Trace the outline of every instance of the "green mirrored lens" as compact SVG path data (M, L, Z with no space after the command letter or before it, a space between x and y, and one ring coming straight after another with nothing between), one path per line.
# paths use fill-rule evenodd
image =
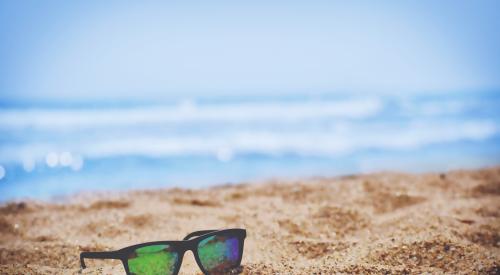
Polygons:
M175 268L178 258L178 254L172 250L172 248L168 245L150 245L152 246L147 246L136 249L128 258L128 265L130 273L138 275L170 275L174 273Z
M198 255L202 265L208 272L222 273L238 266L240 257L240 242L238 238L229 236L211 236L201 241L198 245Z

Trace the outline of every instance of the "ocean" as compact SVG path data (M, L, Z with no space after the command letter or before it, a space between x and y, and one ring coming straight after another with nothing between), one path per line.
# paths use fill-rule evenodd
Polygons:
M467 93L444 93L432 95L321 95L213 97L193 97L151 102L16 102L0 101L0 201L28 198L47 200L59 199L75 193L102 190L122 190L174 187L196 188L213 185L264 180L274 178L292 179L302 177L331 176L382 171L416 172L485 167L500 164L500 92L471 92Z

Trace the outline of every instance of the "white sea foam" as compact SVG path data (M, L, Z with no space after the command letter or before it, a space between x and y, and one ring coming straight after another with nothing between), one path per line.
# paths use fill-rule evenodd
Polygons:
M458 100L452 101L401 101L398 109L389 109L382 99L374 97L343 100L280 101L211 103L198 104L192 100L184 100L175 105L98 109L0 109L0 132L12 133L11 142L0 144L0 161L15 161L23 164L27 170L33 170L33 163L39 162L51 167L70 167L76 171L82 168L84 158L99 158L131 155L151 157L198 155L209 155L223 162L230 161L239 155L254 153L266 155L294 154L300 156L338 156L369 149L384 150L409 150L421 148L428 145L465 141L481 141L499 134L499 125L495 119L460 117L461 112L478 105Z
M367 118L375 115L383 109L383 102L376 98L368 98L355 100L327 101L285 102L274 102L211 104L197 105L192 101L182 101L178 105L170 106L145 107L109 109L58 109L0 110L0 128L11 129L22 129L29 128L67 131L73 129L122 126L120 127L137 125L175 123L198 121L218 122L222 123L227 122L274 121L281 122L323 118L339 118L358 119Z
M487 99L465 100L459 97L422 99L366 98L359 97L351 100L330 100L290 101L286 100L197 103L193 100L184 100L175 105L153 105L134 107L54 109L0 108L0 167L4 173L2 181L40 186L44 191L48 185L73 184L84 181L101 184L103 180L110 186L124 186L123 182L132 182L130 186L145 186L150 182L217 182L255 177L299 174L308 175L401 169L411 171L481 166L498 163L498 139L500 135L500 123L497 102ZM190 168L196 169L196 176L185 172ZM59 177L67 177L63 182Z
M354 122L342 122L339 127L323 127L282 131L269 129L265 130L251 130L243 128L235 129L221 133L213 133L205 135L190 134L186 135L173 135L167 136L148 133L140 134L124 134L117 136L107 136L97 139L81 139L63 144L46 142L34 142L0 149L3 158L16 158L20 152L29 152L33 155L46 154L45 161L49 167L60 165L72 166L67 153L60 155L53 152L62 149L77 153L89 158L99 158L130 155L152 157L157 157L191 155L211 155L222 161L229 161L237 155L242 154L255 153L267 155L273 155L292 154L304 156L339 156L367 149L392 150L406 150L417 149L428 145L464 141L480 141L490 138L499 133L499 127L491 120L477 120L436 122L425 120L415 120L404 125L396 126L382 123L366 125L359 125Z

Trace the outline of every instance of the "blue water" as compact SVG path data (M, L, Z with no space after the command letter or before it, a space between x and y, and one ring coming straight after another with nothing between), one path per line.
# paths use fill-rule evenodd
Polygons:
M415 96L313 96L274 97L190 98L153 102L0 102L0 201L24 198L48 199L84 191L141 189L163 187L195 187L281 177L325 176L391 170L415 172L484 167L500 164L500 92L478 92Z

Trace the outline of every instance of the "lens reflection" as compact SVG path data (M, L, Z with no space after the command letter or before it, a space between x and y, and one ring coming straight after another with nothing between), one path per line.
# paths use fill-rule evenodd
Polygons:
M239 265L240 253L240 242L237 237L225 236L212 236L205 239L198 244L198 254L201 263L204 268L211 273L223 273Z
M128 258L128 262L129 270L131 274L142 275L170 275L174 273L175 268L178 258L178 254L172 251L172 248L168 245L150 245L152 246L147 246L136 249Z

